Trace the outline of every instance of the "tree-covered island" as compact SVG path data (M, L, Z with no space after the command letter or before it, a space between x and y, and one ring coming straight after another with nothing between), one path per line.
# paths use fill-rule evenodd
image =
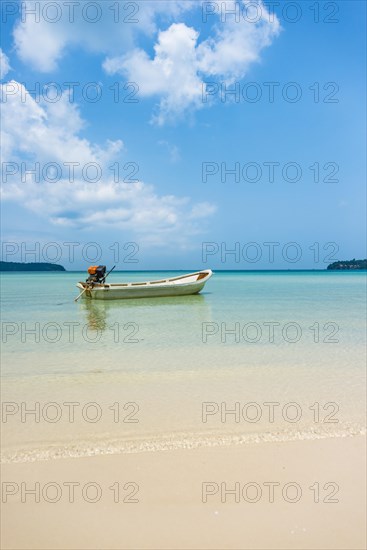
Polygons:
M353 260L337 261L329 265L328 265L327 269L330 270L366 270L367 268L367 259L362 260L358 260L354 259Z
M0 261L0 272L17 272L21 271L23 272L27 271L36 272L55 272L66 271L64 267L61 265L49 263L28 263L12 262Z

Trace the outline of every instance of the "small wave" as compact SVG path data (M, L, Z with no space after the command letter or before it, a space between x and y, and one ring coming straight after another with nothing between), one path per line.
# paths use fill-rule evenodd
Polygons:
M210 447L218 447L236 445L248 445L261 443L280 442L334 438L343 438L366 434L366 429L355 426L351 426L333 431L310 429L306 431L291 431L222 435L185 434L183 433L163 436L148 439L123 441L117 440L98 442L85 441L78 444L58 446L51 446L44 448L8 451L2 454L0 462L5 463L33 462L66 458L79 458L96 456L152 452L160 452L184 449L186 450Z

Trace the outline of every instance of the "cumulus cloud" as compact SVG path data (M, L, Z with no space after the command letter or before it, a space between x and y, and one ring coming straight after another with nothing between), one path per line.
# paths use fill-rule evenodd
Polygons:
M260 2L261 9L257 23L244 18L238 20L234 17L214 27L214 34L201 42L199 40L199 32L183 23L173 23L167 30L159 32L152 58L145 50L137 49L122 56L107 58L103 65L108 74L120 73L128 79L139 83L140 94L145 97L160 96L159 110L154 119L159 125L178 115L184 116L189 109L198 109L203 107L203 93L207 79L219 79L227 85L245 77L251 64L259 60L262 49L270 45L273 39L280 32L280 25L276 17L271 18L264 5ZM242 7L248 4L248 0L241 0ZM239 2L230 2L232 9Z
M9 60L7 56L2 50L0 47L0 77L1 79L5 78L10 69L10 65Z
M201 90L201 80L197 72L196 47L198 36L198 32L182 23L171 25L168 30L159 32L158 41L154 48L156 53L152 60L144 50L136 50L120 58L107 59L104 64L105 69L110 75L119 72L123 74L130 80L139 83L139 93L144 97L158 95L162 96L159 115L156 120L160 123L164 122L166 116L174 111L183 112L187 106L200 104Z
M88 52L106 55L103 66L108 75L120 74L125 79L138 83L140 96L157 98L158 102L153 121L161 125L170 120L182 117L211 103L203 103L203 91L208 80L229 84L246 76L251 65L259 61L262 50L271 44L280 31L280 25L276 16L268 11L262 0L228 0L212 3L210 16L191 18L199 28L187 23L188 17L209 4L198 0L164 0L127 2L96 2L86 11L81 3L71 8L72 4L61 0L50 3L47 12L40 1L28 0L22 2L23 16L14 29L15 48L20 58L37 70L47 72L55 70L60 60L69 48L82 47ZM223 16L223 12L229 14L236 9L238 16L231 15ZM146 45L144 49L138 46L142 38ZM34 13L40 11L38 21Z
M38 0L25 0L21 4L22 15L13 32L16 50L20 58L37 70L44 72L54 71L68 47L82 47L87 51L97 53L115 54L133 47L135 39L140 35L151 36L157 31L157 19L162 16L167 21L171 21L192 8L197 6L198 1L172 0L156 0L149 2L136 0L129 3L125 1L105 2L66 2L59 0L43 3Z
M1 85L3 98L1 139L3 146L3 165L2 190L4 199L15 201L57 225L79 229L111 227L115 230L128 230L154 244L174 243L185 245L191 236L202 232L202 226L194 220L214 214L215 206L195 204L187 197L177 197L173 195L160 195L153 186L140 181L129 183L115 180L110 169L112 163L125 153L122 140L109 141L101 147L80 136L84 123L76 105L69 102L67 92L59 103L37 102L19 82L11 81ZM92 169L85 171L87 165Z

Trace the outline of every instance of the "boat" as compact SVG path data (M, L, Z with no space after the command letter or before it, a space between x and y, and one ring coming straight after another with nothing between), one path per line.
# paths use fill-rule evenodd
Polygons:
M214 273L209 269L174 277L164 279L142 282L118 283L106 283L105 266L91 266L88 270L90 276L86 282L78 282L77 287L82 291L75 300L76 301L81 297L96 300L127 299L135 298L166 297L190 295L199 293Z

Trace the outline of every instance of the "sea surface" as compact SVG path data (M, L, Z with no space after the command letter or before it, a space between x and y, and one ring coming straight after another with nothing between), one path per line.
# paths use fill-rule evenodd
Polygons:
M265 441L354 436L365 431L366 299L366 272L292 272L216 272L200 295L172 298L138 299L106 302L83 299L74 303L78 290L75 285L86 277L86 273L6 273L1 276L2 343L1 372L2 411L1 430L4 461L23 461L113 453L136 452L215 445L250 444ZM113 272L109 282L152 280L179 274L171 272Z

